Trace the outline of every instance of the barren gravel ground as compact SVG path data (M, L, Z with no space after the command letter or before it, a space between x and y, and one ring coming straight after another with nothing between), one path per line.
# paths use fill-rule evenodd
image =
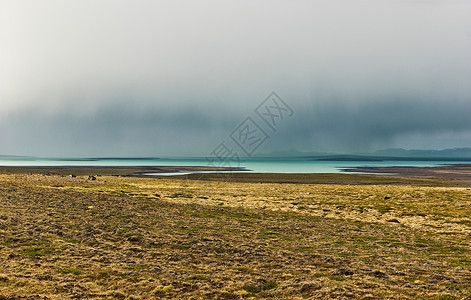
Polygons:
M65 299L69 298L138 299L168 298L183 299L239 299L243 298L300 299L471 299L471 190L465 187L429 187L382 185L364 185L248 183L99 176L96 181L87 180L87 176L70 177L17 174L2 174L0 180L0 299Z

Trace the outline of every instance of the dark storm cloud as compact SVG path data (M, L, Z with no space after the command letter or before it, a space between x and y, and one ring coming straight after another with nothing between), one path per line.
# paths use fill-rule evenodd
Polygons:
M357 102L353 104L342 101L334 101L313 107L301 109L297 112L296 120L285 137L295 145L305 145L307 140L311 149L346 152L355 151L369 151L379 147L395 147L398 139L404 138L416 135L428 137L429 142L444 134L451 136L455 134L471 132L471 121L469 117L469 111L471 111L471 101L454 101L452 106L449 102L424 100L417 97L404 97L390 101L367 101ZM462 139L452 147L471 145L471 135L466 140ZM444 141L436 140L431 145L441 147L447 147L448 140ZM295 140L289 135L295 132Z
M41 155L56 155L62 153L78 156L106 156L137 155L154 156L178 154L185 154L190 155L193 151L197 154L205 153L209 143L214 141L214 136L221 136L225 135L224 128L228 128L232 125L228 116L224 119L209 112L202 111L191 106L177 110L162 110L151 107L144 108L140 106L121 102L115 103L103 106L92 113L86 114L78 114L73 110L66 108L61 108L51 112L46 108L42 107L31 108L20 111L8 117L1 123L4 137L2 145L3 149L16 149L16 154L41 153ZM14 132L15 136L7 135Z
M161 110L151 106L145 108L122 102L111 102L92 113L80 116L72 110L65 108L50 114L43 108L29 109L11 116L1 126L8 131L8 124L18 136L13 137L6 135L4 141L20 141L13 145L3 144L4 149L20 149L22 145L30 145L21 154L33 152L48 155L65 152L74 155L94 156L98 153L107 156L132 155L156 156L163 155L206 155L221 141L228 138L229 133L247 116L251 116L263 127L263 123L250 109L243 114L226 110L223 106L183 107L178 110ZM357 101L350 103L336 99L327 99L298 102L292 100L290 104L295 111L295 115L280 122L276 132L264 127L271 138L258 152L267 152L280 149L316 150L344 152L373 150L377 145L394 146L396 139L416 134L427 136L434 140L440 134L451 135L471 131L471 122L469 116L471 109L471 101L454 100L452 106L445 102L426 99L402 97L389 101ZM460 146L471 142L470 135L467 140L462 140Z
M294 109L295 115L281 124L259 151L283 150L352 152L391 147L446 148L471 145L471 130L468 118L471 100L471 3L459 0L441 1L336 0L292 1L146 1L105 0L101 1L7 1L0 2L0 153L61 156L140 155L206 155L246 117L254 114L255 107L274 89Z

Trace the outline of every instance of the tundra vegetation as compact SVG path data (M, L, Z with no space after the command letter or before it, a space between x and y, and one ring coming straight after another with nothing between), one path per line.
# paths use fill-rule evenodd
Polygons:
M340 176L326 184L274 183L258 178L256 182L230 182L226 181L106 176L95 176L97 180L89 180L87 175L69 176L29 172L3 172L0 179L0 299L28 298L33 299L91 298L112 299L141 299L158 298L213 299L274 298L278 299L333 298L385 299L471 299L471 189L464 185L454 186L433 181L393 179L368 179L359 175ZM362 184L347 185L350 181Z

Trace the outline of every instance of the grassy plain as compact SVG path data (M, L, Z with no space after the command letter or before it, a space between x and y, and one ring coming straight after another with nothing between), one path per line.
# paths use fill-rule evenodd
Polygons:
M100 176L95 180L87 180L88 176L68 176L4 172L0 177L0 299L62 299L66 298L129 299L171 298L178 299L308 299L471 299L471 188L426 180L370 179L356 175L308 184L267 182L262 179L225 181Z

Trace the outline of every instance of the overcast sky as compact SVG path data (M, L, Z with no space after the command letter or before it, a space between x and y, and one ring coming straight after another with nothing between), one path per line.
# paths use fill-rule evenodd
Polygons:
M369 0L281 1L271 0L223 1L190 1L44 0L40 1L0 0L0 154L52 156L158 156L181 155L204 156L222 141L249 115L270 137L257 151L261 153L276 150L355 152L394 147L436 149L471 146L471 1L449 0ZM270 130L253 111L272 91L276 91L295 113L277 124L276 131Z

